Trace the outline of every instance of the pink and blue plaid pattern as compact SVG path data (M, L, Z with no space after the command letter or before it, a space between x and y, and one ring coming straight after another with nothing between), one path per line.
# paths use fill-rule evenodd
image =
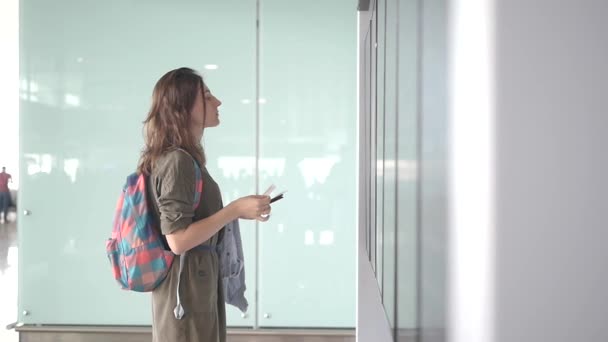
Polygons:
M135 173L128 176L117 204L111 238L106 241L106 251L111 264L114 276L123 289L141 292L148 292L153 290L163 281L166 276L175 256L172 252L164 249L160 229L154 226L155 222L146 197L146 177L142 174ZM194 206L195 210L200 202L203 184L202 179L202 172L197 163L194 161L196 177Z

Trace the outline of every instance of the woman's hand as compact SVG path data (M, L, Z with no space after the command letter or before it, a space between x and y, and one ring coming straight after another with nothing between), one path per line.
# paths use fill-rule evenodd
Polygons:
M233 206L238 214L239 218L244 219L257 220L263 222L268 221L271 210L270 203L270 197L261 195L253 195L244 197L237 199L228 205Z

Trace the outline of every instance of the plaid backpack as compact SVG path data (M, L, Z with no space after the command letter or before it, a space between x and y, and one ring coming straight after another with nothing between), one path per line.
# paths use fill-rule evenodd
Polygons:
M114 277L123 289L141 292L148 292L154 290L165 278L175 256L171 251L165 249L163 239L152 215L152 209L148 204L146 193L147 184L145 175L134 173L128 176L117 204L111 237L106 241L106 251L112 267ZM202 172L197 162L193 159L195 167L196 181L196 188L194 202L194 207L196 210L200 201L202 190Z

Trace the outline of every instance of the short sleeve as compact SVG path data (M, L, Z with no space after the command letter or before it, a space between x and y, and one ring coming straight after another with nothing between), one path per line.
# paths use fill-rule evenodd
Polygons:
M184 151L177 150L168 153L160 159L154 169L153 173L156 179L157 201L160 217L160 224L161 232L165 235L171 234L181 229L185 229L193 222L195 209L194 207L196 178L193 159Z

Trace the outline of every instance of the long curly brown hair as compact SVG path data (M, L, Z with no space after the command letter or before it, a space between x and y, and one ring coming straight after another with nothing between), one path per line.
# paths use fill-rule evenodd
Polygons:
M144 137L145 145L142 151L137 172L149 175L156 161L164 154L177 148L185 150L197 160L200 166L204 166L206 161L204 152L200 142L191 135L191 113L198 92L204 91L204 83L202 78L195 70L188 68L180 68L168 72L159 79L154 88L151 107L144 124Z

